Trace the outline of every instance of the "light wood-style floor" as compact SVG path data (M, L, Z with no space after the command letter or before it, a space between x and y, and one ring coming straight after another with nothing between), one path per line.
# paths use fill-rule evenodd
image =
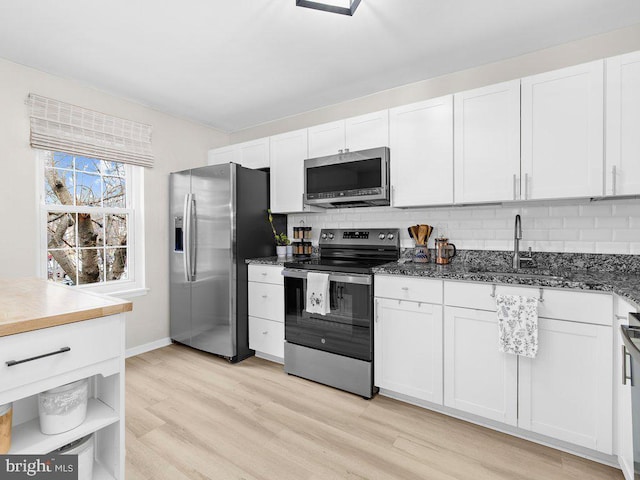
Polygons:
M281 366L255 357L233 366L222 359L176 345L128 359L126 373L126 480L244 479L289 480L365 479L493 480L622 479L621 471L548 448L378 395L371 401L285 374Z

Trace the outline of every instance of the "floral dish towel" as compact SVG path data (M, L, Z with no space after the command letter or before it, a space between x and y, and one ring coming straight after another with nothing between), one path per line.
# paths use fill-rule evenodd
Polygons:
M499 351L512 354L535 358L538 348L538 299L514 295L496 295L496 299L499 339Z

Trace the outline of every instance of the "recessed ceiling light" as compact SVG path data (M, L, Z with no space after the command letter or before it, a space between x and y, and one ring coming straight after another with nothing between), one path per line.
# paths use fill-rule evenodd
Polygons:
M296 6L304 7L324 11L352 16L360 3L360 0L329 0L322 2L307 0L296 0Z

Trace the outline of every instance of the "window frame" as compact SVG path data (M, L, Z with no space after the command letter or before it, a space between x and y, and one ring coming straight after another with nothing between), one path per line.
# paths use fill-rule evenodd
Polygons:
M143 192L144 180L144 168L140 166L125 164L126 174L126 186L128 194L129 206L124 209L128 215L127 248L127 266L128 276L127 280L103 281L98 283L73 285L73 288L90 292L128 297L144 295L148 290L145 285ZM102 214L111 212L115 209L108 207L88 207L64 205L46 205L45 177L46 161L48 150L36 150L38 173L36 177L37 186L36 191L38 215L38 260L37 273L39 277L47 279L48 273L47 265L48 259L48 239L47 228L48 212L53 211L75 213L86 211Z

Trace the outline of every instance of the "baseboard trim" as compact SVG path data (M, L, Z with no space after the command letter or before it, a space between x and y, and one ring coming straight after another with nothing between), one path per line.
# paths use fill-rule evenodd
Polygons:
M141 345L127 349L125 354L126 358L134 356L167 346L172 343L170 338L166 337L158 340Z

